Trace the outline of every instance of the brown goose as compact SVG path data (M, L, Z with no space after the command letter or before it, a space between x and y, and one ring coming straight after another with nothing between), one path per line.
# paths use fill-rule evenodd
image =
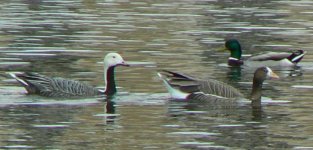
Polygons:
M79 97L87 97L101 95L105 95L110 96L116 94L116 87L114 75L114 70L116 66L129 66L118 53L108 53L104 58L104 74L105 90L101 90L84 83L78 81L65 79L58 77L49 77L36 73L27 72L19 73L10 73L10 75L18 81L26 89L28 94L36 94L41 96L50 97L64 98Z
M185 75L175 72L165 70L157 75L163 80L163 81L172 98L177 99L185 99L189 101L196 102L202 102L211 104L218 103L236 103L237 98L244 98L243 94L235 88L227 84L213 79L205 80L198 79ZM256 70L254 74L252 90L251 94L249 98L252 102L252 107L261 107L261 99L262 87L264 80L274 78L280 78L268 67L261 67Z

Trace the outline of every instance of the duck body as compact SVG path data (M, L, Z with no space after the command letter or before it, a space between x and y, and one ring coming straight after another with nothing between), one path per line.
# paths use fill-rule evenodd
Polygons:
M180 73L169 71L164 70L163 72L158 73L158 75L163 81L172 98L177 99L186 100L190 102L205 103L214 105L215 104L228 104L232 105L237 104L239 99L243 99L247 100L243 94L238 90L230 85L217 80L211 79L206 80L198 79L184 75ZM251 104L256 107L261 107L261 100L262 86L265 79L272 78L279 78L270 68L266 67L262 67L255 70L252 89L251 96L247 98L251 100Z
M63 98L69 98L86 97L103 95L110 96L114 95L117 92L116 87L114 75L114 70L116 66L128 66L120 55L116 53L108 53L104 58L104 75L105 89L101 90L91 86L85 83L74 80L67 79L59 77L50 77L36 73L29 72L15 73L10 73L10 75L18 81L26 90L28 94L33 94L42 96L46 97Z
M230 39L225 42L225 47L229 50L231 54L229 58L228 59L228 65L231 66L242 66L240 65L251 67L259 67L266 66L273 67L277 66L284 67L292 67L297 65L302 59L306 53L304 50L296 50L291 53L282 52L282 53L275 52L271 52L255 56L250 57L246 59L242 59L242 53L241 46L238 40L234 39Z

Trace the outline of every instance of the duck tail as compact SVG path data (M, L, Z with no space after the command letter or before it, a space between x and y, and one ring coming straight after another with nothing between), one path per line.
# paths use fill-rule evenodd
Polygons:
M292 63L296 63L295 64L300 62L306 53L306 51L302 50L297 50L293 51L293 53L288 57L288 61L289 59Z
M163 82L165 86L170 94L172 98L177 99L187 99L187 97L191 94L187 93L186 93L174 87L170 82L166 74L159 72L157 74ZM168 73L170 72L168 71L163 71Z

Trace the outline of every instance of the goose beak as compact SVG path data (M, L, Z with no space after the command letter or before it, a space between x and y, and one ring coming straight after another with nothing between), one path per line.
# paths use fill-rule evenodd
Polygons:
M269 75L270 79L279 79L279 77L276 73L272 72L270 72Z
M123 61L118 65L123 66L129 67L131 65L129 64L124 61Z

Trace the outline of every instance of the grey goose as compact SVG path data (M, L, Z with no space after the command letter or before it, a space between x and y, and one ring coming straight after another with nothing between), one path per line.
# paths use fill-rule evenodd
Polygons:
M65 79L60 77L50 77L36 73L28 72L12 73L9 74L18 81L26 90L28 94L34 94L47 97L67 98L86 97L101 95L105 95L110 96L114 95L117 92L116 87L114 75L114 70L116 66L129 66L124 60L118 53L108 53L104 58L103 63L104 61L104 77L105 89L103 90L93 87L85 83L74 80Z
M162 70L164 71L157 73L164 83L168 91L173 99L181 99L192 102L198 102L210 104L231 103L237 103L238 98L244 98L244 95L240 91L233 87L227 84L217 80L211 79L205 80L192 77L176 72L166 70ZM269 67L259 67L254 73L252 89L250 97L247 99L250 99L252 107L257 107L257 108L261 107L261 101L262 87L263 83L266 79L279 78Z

